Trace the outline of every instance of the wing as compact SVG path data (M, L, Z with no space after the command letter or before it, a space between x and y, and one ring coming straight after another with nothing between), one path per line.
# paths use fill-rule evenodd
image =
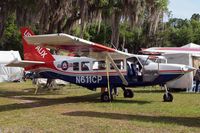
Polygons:
M200 52L200 48L192 48L178 47L153 47L151 48L143 49L142 51L146 52L150 52L165 53L180 53L195 54L199 54Z
M17 61L19 60L15 60L11 62L6 65L8 67L25 67L34 65L45 64L45 62L35 61L29 61L23 60Z
M62 34L53 34L41 35L27 36L23 38L27 41L27 43L35 45L40 45L44 47L54 48L57 49L61 49L69 51L71 53L77 54L77 55L89 57L97 59L105 59L107 56L113 66L116 66L115 69L123 82L123 84L128 85L128 83L123 75L117 67L113 60L114 59L122 59L132 55L112 48L111 48L92 42L79 38L66 34L60 33Z
M59 34L54 34L40 35L28 36L23 38L27 41L27 43L35 45L40 45L44 47L52 48L57 49L62 49L70 52L71 53L77 54L81 56L83 56L95 58L99 59L100 58L105 58L106 54L104 54L102 53L108 52L111 56L113 58L122 58L128 56L129 56L129 54L121 51L98 44L93 42L89 41L76 37L66 34L61 33Z

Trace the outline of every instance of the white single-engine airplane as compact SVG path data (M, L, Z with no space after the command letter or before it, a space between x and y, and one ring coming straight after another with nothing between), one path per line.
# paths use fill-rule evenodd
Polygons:
M104 88L106 87L108 91L102 92L101 96L101 100L106 102L112 100L112 89L117 87L121 87L124 92L124 97L130 98L134 96L132 90L124 88L127 87L145 86L160 85L164 86L167 82L178 78L182 76L186 73L190 72L194 70L194 68L188 66L175 64L169 64L155 63L149 60L148 61L148 56L130 54L111 48L95 43L63 33L54 34L38 35L34 35L32 31L27 28L21 28L22 38L24 50L24 60L20 61L18 60L14 60L6 66L18 66L23 67L27 70L37 73L38 77L56 79L60 79L72 83L85 87L89 89L93 89L99 87ZM79 56L79 57L66 56L56 55L52 55L45 47L57 49L62 49ZM166 87L166 92L163 97L164 101L172 101L173 97L168 91Z

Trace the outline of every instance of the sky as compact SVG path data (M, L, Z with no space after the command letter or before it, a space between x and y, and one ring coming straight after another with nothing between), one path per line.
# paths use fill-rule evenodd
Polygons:
M190 19L192 15L192 14L197 13L199 13L200 15L200 0L169 0L170 2L168 7L170 12L171 10L172 12L172 17L175 18Z

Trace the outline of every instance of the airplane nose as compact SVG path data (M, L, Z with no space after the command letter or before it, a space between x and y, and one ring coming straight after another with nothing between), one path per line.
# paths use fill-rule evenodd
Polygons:
M196 70L196 68L189 66L183 66L182 69L183 72L186 73L191 72L195 70Z

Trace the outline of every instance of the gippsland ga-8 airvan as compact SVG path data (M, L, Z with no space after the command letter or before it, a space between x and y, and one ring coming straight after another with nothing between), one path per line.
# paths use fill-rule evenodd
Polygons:
M111 48L76 37L66 34L61 33L57 34L35 35L33 33L30 29L26 28L21 28L23 46L24 48L24 60L15 60L6 66L17 66L24 67L25 70L35 72L38 76L38 77L54 79L59 79L85 87L92 90L98 88L102 88L101 100L106 102L113 99L112 94L112 90L118 87L123 89L125 98L133 98L133 92L131 89L127 89L127 87L147 86L156 85L160 85L165 87L166 91L163 97L164 101L172 101L173 97L171 93L169 93L166 87L166 82L179 78L185 74L194 70L194 68L184 65L173 64L159 63L155 63L148 59L148 56L140 55L136 55L124 52ZM53 55L45 48L50 48L66 50L71 55L69 56Z

